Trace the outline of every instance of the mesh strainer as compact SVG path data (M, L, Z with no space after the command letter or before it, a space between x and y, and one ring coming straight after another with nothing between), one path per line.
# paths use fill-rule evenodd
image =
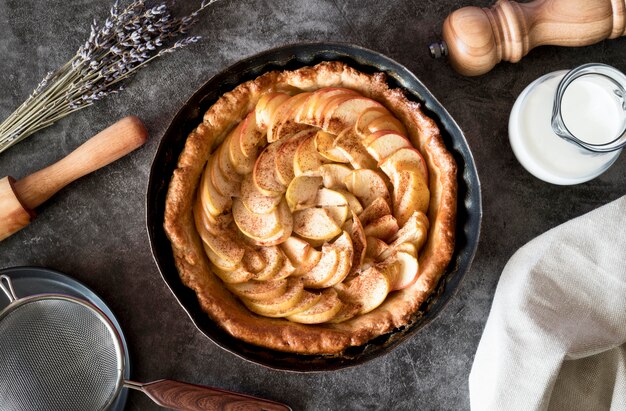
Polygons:
M107 410L123 387L140 390L161 406L179 410L257 410L280 411L291 410L286 405L241 394L169 380L161 380L145 384L123 380L125 364L123 348L115 328L104 313L87 301L60 294L43 294L17 299L9 277L1 275L0 286L11 302L0 314L0 403L3 411L38 411L61 410L68 411Z

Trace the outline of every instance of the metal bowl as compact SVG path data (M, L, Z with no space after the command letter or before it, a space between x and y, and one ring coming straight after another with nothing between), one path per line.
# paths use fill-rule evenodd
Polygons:
M175 116L161 141L152 164L147 195L147 226L153 255L165 282L199 330L220 347L242 358L271 368L302 372L334 370L357 365L389 352L418 332L438 315L457 290L463 277L469 269L478 243L482 213L480 184L472 155L462 132L450 115L427 89L408 69L379 53L353 45L329 43L308 43L290 45L266 51L240 61L216 75L196 91ZM412 324L372 340L362 346L350 348L340 355L326 356L312 356L284 353L255 346L234 338L214 323L202 310L193 291L182 284L175 266L171 246L163 228L165 200L169 183L188 134L201 122L202 115L220 96L246 81L272 70L288 70L337 59L365 73L386 72L390 87L403 89L411 100L421 102L426 113L437 122L447 147L452 153L458 165L458 207L455 251L446 273L442 278L435 293L426 301Z

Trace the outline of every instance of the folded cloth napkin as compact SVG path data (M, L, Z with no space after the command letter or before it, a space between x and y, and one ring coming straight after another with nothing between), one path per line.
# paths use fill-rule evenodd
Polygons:
M626 410L626 196L555 228L536 238L518 250L506 265L499 281L490 314L477 351L469 379L471 410L585 410Z

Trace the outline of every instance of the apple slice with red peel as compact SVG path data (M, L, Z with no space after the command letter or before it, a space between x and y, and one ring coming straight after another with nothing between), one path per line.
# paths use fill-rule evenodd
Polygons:
M364 231L366 236L376 237L386 242L392 238L396 234L399 229L398 223L395 217L391 215L386 215L376 220L373 221L364 227Z
M334 143L335 148L349 161L353 168L358 169L375 169L377 166L377 162L368 152L359 140L356 134L352 128L347 128L340 133L335 140Z
M307 208L293 213L293 232L306 239L317 243L327 241L333 238L341 233L341 229L337 224L328 210L321 208Z
M417 149L409 147L399 149L379 162L379 166L388 177L393 180L394 173L395 174L402 171L410 171L419 173L422 177L427 186L428 184L428 170L425 160Z
M310 288L324 288L322 285L336 273L339 262L339 250L335 247L329 244L325 244L322 248L322 256L318 263L309 271L305 273L302 277L305 287Z
M360 96L355 96L351 98L343 101L335 107L329 107L325 109L324 121L321 128L325 131L335 134L339 134L343 130L347 128L353 128L362 112L366 109L373 107L382 107L382 105L374 100Z
M311 128L297 133L282 143L278 149L275 159L276 171L276 179L285 186L288 186L295 177L294 168L294 158L299 144L306 138L313 136L317 133L316 129Z
M408 251L401 247L408 247L404 244L409 244L415 247L416 252L422 247L428 234L429 221L424 213L416 211L396 234L393 238L388 250L387 250L379 256L383 259L388 258L394 251Z
M216 189L211 180L211 171L214 158L210 156L207 165L201 179L200 186L200 198L205 209L209 211L212 216L218 216L231 207L232 203L232 198L224 196Z
M315 138L315 146L319 153L325 158L330 161L337 163L348 163L349 159L345 156L341 150L334 145L335 140L336 136L332 134L322 131L318 131Z
M291 236L280 245L281 248L295 268L294 275L301 275L307 272L317 264L321 258L321 252L315 249L307 242L299 238Z
M260 97L255 109L256 128L261 131L267 131L270 125L272 117L277 110L283 103L291 98L290 95L283 93L269 93ZM245 154L246 152L242 146L242 150Z
M369 125L375 120L381 117L386 116L392 116L390 112L386 108L381 106L382 107L370 107L362 111L357 120L355 126L355 130L358 136L362 139L366 138L372 133L369 129Z
M395 256L395 260L393 264L396 268L397 272L395 277L395 281L391 286L392 291L406 288L414 284L418 277L418 262L416 257L406 252L398 251Z
M371 237L366 237L366 254L365 252L366 257L370 258L376 261L378 261L383 254L389 249L389 245L382 240L378 238L369 236Z
M272 115L267 131L267 141L270 143L281 140L287 136L290 136L309 127L308 125L296 122L295 117L298 111L307 99L312 93L310 92L306 92L298 94L283 102Z
M413 214L416 210L424 213L428 210L430 199L430 192L422 176L415 172L407 171L401 171L394 175L392 182L395 188L394 191L393 202L394 214L397 218L400 225L403 226Z
M271 196L267 196L259 190L257 186L254 184L252 174L248 174L244 178L241 184L240 190L240 198L246 208L251 212L257 214L266 214L272 212L279 205L282 198L282 195Z
M294 178L289 185L285 194L286 200L291 212L315 206L316 204L316 198L322 184L322 177L301 175Z
M275 164L277 152L281 145L281 142L276 142L266 146L259 156L255 164L252 175L253 175L253 181L260 192L267 196L273 197L281 194L285 192L286 188L277 178L276 173L276 166Z
M235 223L241 232L252 240L264 241L273 241L280 237L285 236L284 231L290 231L293 223L290 211L285 201L281 201L278 207L270 213L264 214L259 214L253 213L244 206L241 200L235 198L232 210Z
M391 215L391 209L388 203L385 199L381 198L377 198L358 215L363 227L378 219L386 215Z
M346 189L344 182L344 180L352 171L350 167L340 164L329 163L331 164L323 164L318 167L319 174L323 177L323 184L326 188L335 189Z
M378 267L374 266L364 271L349 281L335 286L341 299L359 306L359 313L364 314L372 311L383 303L391 289L388 277Z
M400 149L405 148L412 148L411 144L407 138L395 132L382 131L373 134L364 141L364 144L368 152L376 161L380 161L388 157Z
M231 292L239 297L259 301L271 300L286 294L288 281L284 279L281 280L273 281L265 281L261 282L252 280L244 283L236 284L227 284L227 287Z
M344 178L344 183L349 191L356 196L364 207L368 206L379 197L390 203L390 195L385 181L381 175L376 171L368 169L361 169L357 170L353 170L349 175Z
M313 172L317 173L320 166L330 161L321 156L315 147L314 136L309 136L301 141L296 151L293 162L293 169L296 177L305 174Z
M314 92L318 97L307 104L307 109L301 113L299 121L308 124L321 128L324 120L324 117L328 110L334 110L341 101L358 96L358 93L348 89L342 88L324 88Z
M337 292L333 289L327 289L322 291L320 300L314 305L308 309L299 313L286 317L291 321L304 324L319 324L327 322L331 320L340 312L344 305L338 297Z
M396 118L392 115L385 115L387 116L382 116L376 119L369 124L368 128L371 133L373 133L384 130L397 132L403 135L407 135L406 129L402 123Z

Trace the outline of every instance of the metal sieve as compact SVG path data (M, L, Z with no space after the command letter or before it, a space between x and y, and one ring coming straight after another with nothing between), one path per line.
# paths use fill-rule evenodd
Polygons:
M0 312L0 403L3 411L44 411L53 410L75 411L94 410L107 410L123 387L142 391L160 406L180 410L222 410L226 409L282 411L291 409L285 405L241 394L169 380L161 380L146 384L123 380L125 366L123 346L114 326L104 313L87 301L60 294L43 294L17 299L9 276L1 275L0 287L9 298L10 304Z

